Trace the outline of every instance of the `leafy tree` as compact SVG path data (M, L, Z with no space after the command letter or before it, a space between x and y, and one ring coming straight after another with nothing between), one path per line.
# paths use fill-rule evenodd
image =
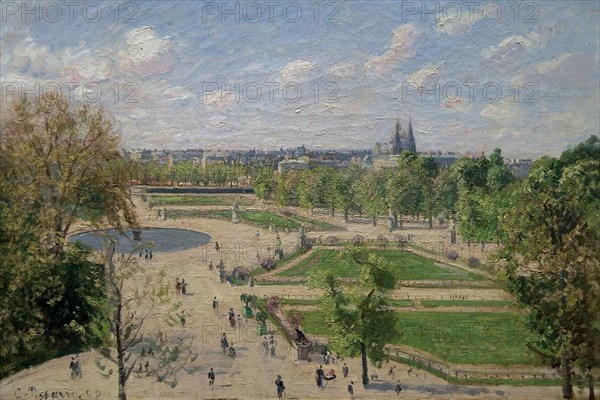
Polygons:
M276 192L276 196L275 200L276 204L280 206L284 206L288 204L290 200L289 190L286 184L286 179L285 174L279 174L277 177Z
M421 189L424 201L424 211L428 218L429 228L433 227L432 221L433 215L435 196L435 188L436 178L439 172L439 168L433 157L424 157L422 156L417 158L415 171L421 182Z
M487 172L487 177L486 181L488 189L493 192L497 192L501 190L514 180L513 176L506 165L504 163L500 148L496 148L490 157L489 162L489 166Z
M572 398L572 368L574 364L580 367L587 375L590 387L590 397L593 398L593 380L590 371L600 365L600 289L600 232L599 227L600 214L600 142L595 136L571 150L566 150L559 159L545 157L537 161L527 179L522 182L514 193L512 203L502 219L504 249L500 254L506 262L507 286L529 310L530 327L537 337L529 346L554 366L561 366L563 374L563 398Z
M436 178L435 187L435 201L436 209L444 215L448 219L454 219L456 212L456 204L458 200L458 180L456 176L450 168L442 168Z
M366 210L372 217L373 226L376 226L378 216L386 207L386 185L390 171L390 169L382 169L378 170L372 170L365 173L360 181L355 182L353 189L356 194L357 202L363 210Z
M348 222L350 210L357 208L353 186L353 182L360 180L364 172L362 169L355 167L350 167L341 170L336 174L332 186L335 205L340 209L343 210L345 222Z
M2 171L6 189L12 199L17 199L36 213L36 218L56 263L60 263L67 236L73 223L80 217L87 218L94 226L104 219L121 230L123 221L134 223L136 219L133 205L129 197L127 174L114 173L117 164L122 158L118 145L119 137L115 130L113 121L102 109L92 110L88 105L72 106L66 98L54 93L45 93L33 102L24 97L14 102L0 133L1 156L13 160ZM112 164L114 169L106 168Z
M168 286L163 282L164 270L154 282L138 262L138 258L134 256L136 251L120 254L116 263L114 261L116 246L114 242L109 248L106 273L110 311L110 327L114 344L114 351L105 350L103 354L117 365L119 392L119 400L127 400L126 385L133 373L139 377L154 377L159 381L168 384L173 388L177 385L177 373L182 370L192 374L199 369L192 364L199 355L192 350L193 336L185 335L177 335L171 339L164 333L159 331L157 338L145 333L143 329L145 322L157 315L157 307L169 305ZM185 310L177 311L182 303L176 303L170 310L167 323L172 326L186 318ZM107 368L97 359L98 368L103 371ZM109 377L112 373L112 369L100 374ZM142 278L144 282L141 286L134 283Z
M0 351L0 363L12 369L13 364L33 357L38 362L42 353L46 356L68 349L96 346L106 339L102 285L96 265L86 261L87 253L77 247L67 246L66 239L74 222L83 217L94 227L105 221L120 229L125 222L134 223L136 219L128 188L130 176L129 166L118 148L119 137L115 132L112 119L102 110L93 110L86 105L74 106L58 94L46 93L34 102L24 97L14 102L2 116L0 131L0 286L0 317L3 345Z
M330 343L343 354L354 356L360 354L362 362L362 382L364 386L369 383L368 368L368 360L376 364L381 362L385 357L384 346L398 335L396 324L397 315L389 305L388 292L395 287L396 279L389 267L383 259L371 253L366 252L362 247L356 246L341 253L341 257L352 259L362 267L362 272L358 280L347 285L343 286L333 274L317 273L311 277L312 284L324 289L324 294L321 299L322 311L325 316L325 321L330 328Z
M273 171L272 167L261 167L257 172L256 176L254 180L254 187L257 197L262 200L270 199L271 198L275 188L275 183Z

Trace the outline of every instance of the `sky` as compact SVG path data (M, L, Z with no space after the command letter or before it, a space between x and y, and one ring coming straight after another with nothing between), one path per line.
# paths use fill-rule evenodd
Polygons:
M60 90L66 97L104 107L114 116L125 148L185 149L190 148L278 149L303 145L315 149L348 149L371 148L378 142L388 142L398 118L404 128L411 118L419 151L490 151L499 146L507 157L522 158L559 155L564 149L598 133L600 120L599 1L428 1L86 1L67 2L5 1L1 2L0 57L1 108L5 111L19 89L37 97L46 91Z

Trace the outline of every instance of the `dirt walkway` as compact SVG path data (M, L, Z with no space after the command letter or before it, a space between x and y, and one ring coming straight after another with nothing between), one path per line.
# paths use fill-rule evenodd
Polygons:
M293 286L234 287L219 283L215 272L207 269L208 261L218 262L222 256L229 271L236 265L250 266L256 264L256 252L266 254L267 248L274 249L275 234L262 229L256 237L257 227L210 219L160 220L142 204L137 201L142 226L171 227L193 229L208 233L213 239L209 245L177 253L158 253L155 261L147 263L146 268L151 273L166 267L166 278L174 283L176 278L185 278L189 285L189 294L180 298L189 317L186 326L165 327L160 317L149 321L145 328L148 332L165 328L169 334L186 333L195 335L195 349L200 355L194 363L200 369L194 374L179 373L177 377L177 386L173 388L148 378L131 377L127 387L129 399L183 399L263 399L276 397L275 380L278 373L285 381L287 399L348 399L347 386L350 380L359 381L360 359L346 359L351 375L342 379L340 362L330 366L338 371L338 379L328 384L324 391L318 390L313 379L318 363L295 360L291 346L277 333L276 357L269 357L264 354L254 321L250 320L237 329L229 328L226 319L227 310L232 307L239 311L242 305L238 297L245 292L261 295L317 295L307 287ZM95 360L102 358L96 353L92 352L80 355L84 378L72 381L69 370L69 356L52 360L32 369L23 371L0 382L0 400L42 398L47 390L47 398L59 398L59 391L63 397L90 399L117 399L116 366L108 363L104 372L113 368L113 374L103 379ZM396 398L393 389L399 379L403 385L402 399L510 399L545 400L560 399L560 389L553 387L514 387L510 386L482 387L452 385L428 373L417 371L408 376L408 366L390 363L397 366L394 379L386 374L390 366L386 364L380 370L370 367L379 377L366 391L359 383L354 385L356 399ZM409 296L416 298L426 292L439 298L445 298L451 291L444 289L431 289L403 288L398 291L399 297ZM219 347L219 336L224 331L232 339L239 354L235 360L223 355ZM369 224L352 225L352 232L360 232L366 236L377 235ZM211 366L216 370L216 385L214 391L210 390L206 376ZM297 234L281 234L284 246L294 246L297 240ZM478 296L482 290L458 289L451 293L462 293L467 296ZM225 254L215 252L213 243L218 240L225 249ZM214 295L219 299L220 306L216 313L210 304ZM492 288L490 298L503 298L501 292Z

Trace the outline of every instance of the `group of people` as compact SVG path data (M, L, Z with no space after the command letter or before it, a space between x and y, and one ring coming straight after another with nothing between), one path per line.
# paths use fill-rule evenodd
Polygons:
M181 282L178 277L177 279L176 277L176 282L175 287L177 295L178 294L183 294L183 295L187 294L187 289L188 283L185 282L185 278L184 280L183 278Z
M139 254L139 256L140 260L142 257L147 260L151 260L156 257L155 256L152 251L152 249L140 249Z
M236 355L236 351L234 347L233 346L233 342L230 343L228 340L225 332L223 332L220 342L223 353L223 355L227 355L227 352L230 357L235 359Z
M264 337L262 344L266 356L276 357L276 346L277 342L272 334L271 334L267 340L267 336Z

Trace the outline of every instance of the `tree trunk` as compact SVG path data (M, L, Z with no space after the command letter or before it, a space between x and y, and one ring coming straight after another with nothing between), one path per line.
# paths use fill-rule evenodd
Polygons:
M594 380L593 376L590 371L587 376L588 378L588 385L589 393L588 400L595 400L594 384Z
M363 386L365 386L369 383L368 372L368 365L367 358L366 347L365 343L361 342L360 343L361 358L362 364L362 380Z
M347 224L349 221L349 214L348 210L344 210L344 220Z
M570 359L567 353L563 352L561 355L561 360L563 376L562 388L563 398L566 399L572 399L574 396L573 392L571 370Z
M115 333L117 345L117 355L118 369L119 391L119 400L126 400L127 398L125 390L126 378L126 374L124 362L124 355L122 339L121 330L121 306L120 303L117 307L115 325Z
M377 214L375 213L373 213L372 218L372 225L375 226L377 225Z

